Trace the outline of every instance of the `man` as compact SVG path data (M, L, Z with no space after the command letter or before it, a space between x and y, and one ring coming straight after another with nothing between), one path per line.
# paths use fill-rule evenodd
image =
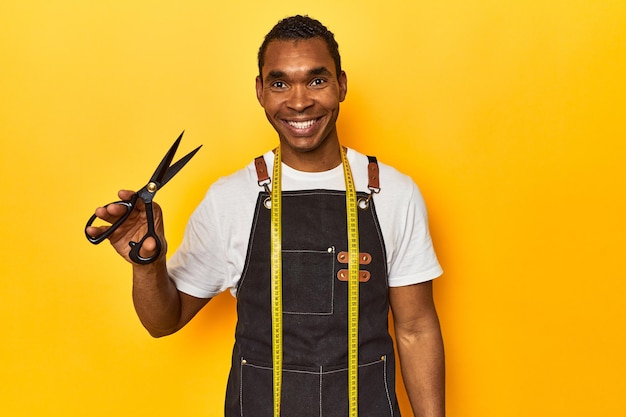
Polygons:
M281 20L268 34L259 51L259 75L256 80L256 96L279 137L280 147L266 153L245 168L215 182L190 219L181 247L166 264L164 250L156 262L146 265L133 264L133 298L137 313L146 329L156 338L173 333L183 327L212 297L227 289L237 296L238 325L226 398L225 416L270 416L273 408L272 277L271 257L276 255L270 235L274 224L272 204L282 206L280 248L282 259L282 307L278 314L282 324L282 387L280 402L282 416L348 416L349 398L348 378L349 252L347 206L353 204L345 190L354 184L358 196L359 282L358 410L360 416L399 416L396 398L394 350L387 328L388 311L391 306L402 373L415 416L444 417L444 363L442 339L432 294L432 280L442 273L432 247L423 200L413 180L390 167L340 145L336 125L340 104L347 95L347 80L333 34L319 22L303 15ZM114 248L129 261L129 242L145 235L145 213L139 210L109 238ZM95 210L98 217L113 223L126 210L116 204ZM156 209L158 235L164 240L160 208ZM155 246L154 239L145 242L142 256L148 256ZM119 191L121 199L131 199L132 191ZM268 166L281 173L268 180ZM283 198L272 203L272 193L280 192ZM86 231L94 235L102 230L91 228ZM367 175L370 169L379 175Z

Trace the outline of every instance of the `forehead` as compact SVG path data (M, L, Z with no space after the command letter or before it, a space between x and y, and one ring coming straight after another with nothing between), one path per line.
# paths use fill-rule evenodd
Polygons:
M332 57L324 40L320 38L310 38L312 39L289 40L275 40L270 42L267 46L265 53L262 71L264 75L272 71L288 72L300 70L306 71L315 68L326 67L331 73L335 74L335 65Z

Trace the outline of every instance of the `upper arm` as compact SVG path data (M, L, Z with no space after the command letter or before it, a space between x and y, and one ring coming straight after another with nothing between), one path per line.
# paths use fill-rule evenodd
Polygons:
M420 333L434 328L439 329L439 323L433 298L432 281L428 281L407 286L391 287L389 290L390 303L393 315L394 323L396 334L404 332L415 333Z
M180 307L181 310L179 323L178 328L179 329L186 325L212 298L200 298L192 296L183 292L179 291Z
M445 363L442 337L438 319L434 304L432 292L432 281L427 281L422 283L401 287L390 288L390 301L393 311L396 340L404 384L415 416L445 416Z

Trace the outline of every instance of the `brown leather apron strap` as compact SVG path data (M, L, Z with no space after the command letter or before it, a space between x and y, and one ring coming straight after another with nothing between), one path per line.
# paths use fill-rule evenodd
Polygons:
M258 181L259 186L264 186L270 182L270 178L265 161L263 157L264 156L260 156L256 158L254 163L256 170Z
M379 172L379 168L376 156L367 156L369 162L368 165L368 187L372 193L377 193L380 191ZM263 156L258 156L254 162L259 186L267 187L271 181L267 166Z
M376 157L374 156L368 156L369 163L368 166L368 188L376 193L380 190L379 177L379 169Z

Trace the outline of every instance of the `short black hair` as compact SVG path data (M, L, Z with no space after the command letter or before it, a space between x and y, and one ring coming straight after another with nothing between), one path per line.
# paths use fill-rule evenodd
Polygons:
M303 40L315 38L321 38L327 45L329 52L335 63L338 78L341 72L341 61L338 44L335 39L333 33L327 29L327 27L317 20L307 16L295 15L281 20L267 33L258 53L258 61L259 75L262 76L262 69L264 62L264 56L268 45L271 41L278 40L282 41L287 40Z

